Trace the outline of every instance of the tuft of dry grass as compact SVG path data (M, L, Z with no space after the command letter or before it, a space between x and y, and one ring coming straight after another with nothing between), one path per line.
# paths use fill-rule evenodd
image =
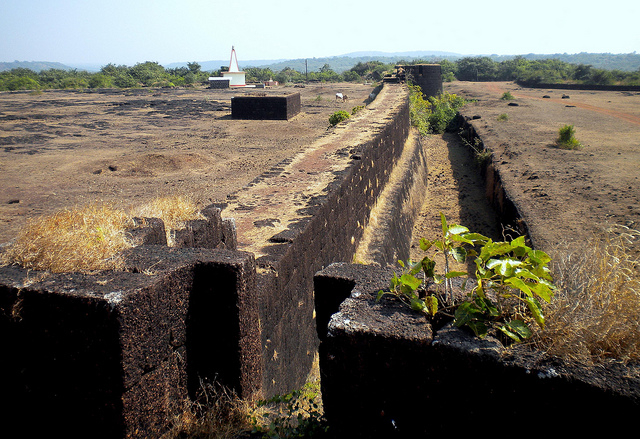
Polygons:
M203 384L199 395L196 401L187 400L181 414L177 416L170 431L163 435L161 439L197 438L218 439L247 438L247 432L251 430L250 416L253 404L240 398L232 391L218 384Z
M640 360L640 288L639 261L632 256L624 239L638 239L640 232L627 229L622 233L608 235L584 243L582 249L567 254L556 263L554 278L557 288L556 295L546 309L546 327L534 335L536 347L551 356L588 365L592 365L609 361L626 362Z
M0 265L19 265L28 269L52 272L88 272L122 268L121 252L133 245L126 232L134 226L132 216L140 216L160 218L164 221L169 244L174 230L184 226L185 221L204 218L195 202L186 197L174 196L170 197L160 197L137 209L133 214L129 214L106 203L95 203L87 206L61 210L52 215L39 217L31 220L19 232L15 240L0 256Z
M56 272L78 271L83 272L119 268L122 262L118 255L125 249L132 245L125 232L127 227L131 226L131 219L125 212L107 204L93 204L81 208L62 210L52 215L39 217L29 221L19 233L14 242L2 255L2 264L17 264L29 269Z
M172 231L183 228L186 221L198 219L204 219L197 204L191 198L183 196L169 196L165 197L159 197L144 205L135 210L134 216L157 218L163 219L167 235L167 242L170 247L173 242Z

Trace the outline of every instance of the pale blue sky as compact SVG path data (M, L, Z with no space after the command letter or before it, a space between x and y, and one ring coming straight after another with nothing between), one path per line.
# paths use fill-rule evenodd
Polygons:
M626 53L640 51L639 2L626 0L608 4L571 0L506 1L488 0L427 1L421 0L383 1L318 1L248 0L240 1L170 0L4 0L0 10L0 61L54 61L64 63L127 64L150 61L162 63L228 59L233 44L240 60L312 58L371 50L388 52L422 50L448 51L464 54L498 54L502 55L595 52Z

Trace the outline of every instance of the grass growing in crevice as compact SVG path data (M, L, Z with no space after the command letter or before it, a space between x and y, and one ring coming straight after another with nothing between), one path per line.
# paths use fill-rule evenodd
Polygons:
M324 418L321 398L319 377L311 377L302 388L284 395L276 395L268 399L258 400L244 400L234 392L219 384L203 384L196 401L185 400L183 412L175 418L171 430L162 436L161 439L178 439L205 438L209 439L290 438L324 439L330 437L328 424Z
M557 288L554 300L546 307L547 323L545 329L534 334L535 346L547 355L588 365L600 364L607 361L626 362L640 360L640 277L638 273L640 261L631 255L624 237L640 240L640 232L627 229L621 234L609 233L603 237L593 238L578 251L567 253L556 262L554 273Z
M165 197L157 197L150 202L137 208L133 211L134 216L153 218L160 218L164 221L167 237L167 242L169 246L173 245L173 231L184 228L186 221L198 219L204 219L197 204L191 198L183 196L167 196Z
M198 396L195 401L188 400L184 402L184 407L181 413L174 419L172 428L160 438L163 439L180 439L195 438L218 439L234 439L247 438L247 432L251 431L250 413L252 412L252 404L240 398L232 391L221 385L215 384L203 384Z
M195 202L185 197L160 197L130 213L107 203L96 203L71 209L64 209L52 214L32 219L19 231L17 237L0 256L0 265L18 265L24 268L57 273L64 272L86 272L121 269L123 262L121 256L122 251L133 246L127 232L134 226L132 217L139 216L160 218L164 221L169 243L174 230L184 227L185 221L203 218Z

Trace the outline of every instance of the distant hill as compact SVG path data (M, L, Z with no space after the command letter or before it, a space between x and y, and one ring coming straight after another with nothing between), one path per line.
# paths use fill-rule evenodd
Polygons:
M452 52L434 51L414 51L396 52L363 51L348 53L340 56L313 58L262 60L247 60L239 59L239 65L241 69L251 67L269 68L276 73L288 67L300 72L311 71L317 71L327 63L335 72L341 73L352 68L359 62L378 61L389 64L414 61L435 62L445 59L452 61L465 57L475 57L486 56L497 62L504 61L519 56L532 60L555 59L569 63L590 65L595 68L610 70L635 71L640 70L640 55L635 53L621 54L602 53L554 54L492 55L464 55ZM13 61L15 62L0 62L0 71L18 68L27 68L37 72L44 70L51 69L99 71L103 65L91 64L75 64L67 65L55 62ZM229 59L223 60L198 61L203 71L215 71L229 64ZM164 65L166 69L187 66L187 62L176 62Z
M240 68L258 67L263 68L269 68L276 73L288 67L301 72L310 71L317 71L327 63L334 71L340 73L350 69L359 62L378 61L385 63L395 63L399 61L412 61L416 60L437 61L445 58L453 60L463 57L462 55L450 52L426 51L402 52L393 53L369 51L370 52L355 52L343 55L330 57L269 60L238 60ZM228 66L230 60L215 60L199 62L203 71L217 71L222 66ZM187 62L166 64L164 68L174 68L186 66Z
M437 57L445 57L449 58L451 57L460 58L464 56L460 54L452 52L434 51L416 51L394 52L368 51L362 51L358 52L352 52L340 56L345 56L354 58L365 57L388 57L392 58L403 57L420 58L424 57L428 58Z
M39 72L43 70L55 69L68 70L73 70L73 68L67 65L61 63L55 62L24 61L14 61L12 62L0 62L0 71L10 70L18 68L26 68L36 72Z

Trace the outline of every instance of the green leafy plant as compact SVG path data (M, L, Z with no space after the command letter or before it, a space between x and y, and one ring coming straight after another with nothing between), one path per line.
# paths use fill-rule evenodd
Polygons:
M507 336L517 342L530 337L532 333L528 323L532 320L543 329L545 322L541 301L550 302L554 288L550 272L547 266L551 259L544 251L533 249L525 244L524 235L510 241L496 242L489 240L485 242L475 260L476 269L475 276L477 284L473 289L469 300L460 304L456 310L454 322L456 326L468 325L478 337L484 337L490 327L500 331Z
M350 114L347 112L343 110L339 110L332 114L329 118L329 122L331 126L334 126L341 122L350 118Z
M317 400L319 398L317 390L313 388L313 384L307 383L301 390L297 390L285 395L276 395L269 399L257 402L259 408L266 408L262 414L251 414L252 433L261 434L263 438L318 438L327 437L328 426L323 416Z
M351 112L352 115L356 115L359 112L365 108L366 107L361 105L359 106L353 107L352 111Z
M559 129L559 135L556 140L556 144L563 149L580 149L582 146L580 142L575 138L575 129L573 125L565 125Z
M433 255L426 254L423 259L415 263L411 261L404 262L398 261L404 271L399 277L396 273L391 280L389 291L381 290L378 294L378 300L386 294L392 294L415 310L423 312L428 315L433 316L444 308L454 305L452 278L468 276L466 271L455 271L450 269L450 263L454 261L464 263L468 257L474 256L476 252L472 247L485 242L489 239L481 234L470 232L468 228L455 224L448 224L444 215L440 213L442 232L442 236L434 240L420 239L420 248L426 253L433 250ZM436 272L436 258L439 253L444 260L444 270L441 274ZM419 272L423 273L424 281L415 277ZM431 284L435 285L436 289L428 290ZM422 291L418 291L422 287Z
M439 313L451 317L456 327L467 326L480 338L485 337L491 329L502 333L517 343L532 335L529 325L532 321L543 329L545 321L540 301L549 302L553 295L554 285L547 265L551 259L546 253L527 246L524 237L519 237L511 241L495 242L482 234L470 232L468 228L455 224L449 224L441 213L442 236L435 240L421 239L420 246L425 253L434 250L444 258L444 272L436 273L436 259L428 255L418 262L398 262L403 270L399 277L397 273L391 279L388 291L379 291L377 300L388 294L394 296L413 309L433 318ZM463 291L469 276L467 272L450 270L450 262L464 263L471 257L475 263L475 285L465 298L454 298L452 278L466 278L461 285ZM437 285L435 289L429 287L431 283Z
M509 119L509 118L508 114L504 113L503 113L499 115L498 114L497 120L500 121L508 121Z
M507 91L503 93L501 97L502 100L512 100L516 98L508 91Z

